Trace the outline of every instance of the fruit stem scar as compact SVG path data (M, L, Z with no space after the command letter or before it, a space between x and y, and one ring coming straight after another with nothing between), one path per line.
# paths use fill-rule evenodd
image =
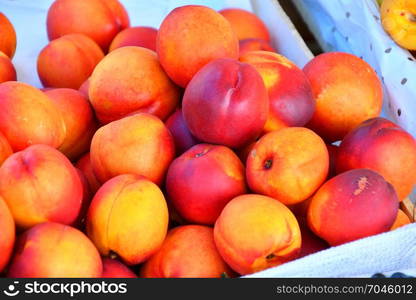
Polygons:
M203 150L203 151L196 154L195 153L195 158L201 157L202 156L206 154L209 150L210 149L207 149Z
M356 196L360 194L366 187L369 183L368 182L368 178L364 176L365 177L361 177L358 182L358 187L354 192L353 194Z
M266 256L267 261L268 260L274 259L276 256L274 253L272 253Z
M110 250L109 254L109 258L112 259L117 259L118 258L118 254L115 252L111 250Z
M264 168L266 169L270 169L272 167L273 161L272 159L268 159L266 160L265 160L264 164Z

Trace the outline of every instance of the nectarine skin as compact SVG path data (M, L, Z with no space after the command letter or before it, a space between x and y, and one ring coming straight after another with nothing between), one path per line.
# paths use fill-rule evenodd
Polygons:
M301 127L288 127L279 130L273 131L263 136L253 147L247 158L246 167L246 177L249 188L254 192L270 196L287 205L291 205L304 201L312 195L327 178L329 163L328 151L324 142L319 136L309 129Z
M219 254L214 242L213 229L207 226L195 225L186 225L184 226L179 226L169 231L165 240L162 246L142 267L140 275L145 278L220 278L224 273L229 276L231 271Z
M9 143L3 134L0 131L0 167L4 161L11 155L12 155L13 151Z
M365 120L376 117L380 114L382 106L383 91L381 82L376 73L368 63L354 55L341 52L329 52L317 56L305 65L303 69L311 85L313 94L316 101L316 110L311 120L307 126L312 129L328 142L333 142L343 139L346 134Z
M129 46L117 49L108 54L96 67L90 79L89 91L89 98L100 122L105 124L131 114L142 112L153 114L163 120L167 118L175 109L179 102L180 98L180 94L179 90L167 76L160 65L156 53L148 49L140 47Z
M342 142L338 151L336 163L336 169L338 173L353 169L362 168L369 168L379 173L389 182L394 186L400 200L403 200L406 196L410 194L416 183L416 140L408 133L400 127L387 119L381 118L376 118L365 121L347 135Z
M70 277L79 278L96 278L101 276L102 272L102 263L98 252L91 241L80 231L72 227L56 223L46 222L35 226L23 233L18 239L16 243L16 251L9 268L8 277L15 278L66 278Z
M326 249L329 248L328 244L323 240L316 236L306 225L302 224L300 227L302 239L302 243L301 250L299 256L299 258L318 252Z
M64 141L58 149L66 155L69 159L73 160L78 158L89 150L92 137L94 134L98 126L91 106L87 98L80 92L76 90L62 88L64 89L54 89L44 92L56 105L62 114L66 128L66 135Z
M38 144L29 147L23 151L17 152L7 158L0 168L0 194L8 205L18 227L26 229L40 223L48 221L57 222L65 224L72 224L76 219L80 212L83 195L82 184L76 170L68 159L61 153L57 150L49 146Z
M224 207L230 200L239 195L246 193L246 188L244 172L244 166L234 152L225 146L221 146L205 144L198 144L190 149L172 162L167 173L166 184L166 189L170 200L178 213L189 222L209 225L214 224Z
M170 133L161 120L152 115L144 113L140 113L110 123L98 129L92 139L90 151L91 166L98 180L102 183L113 177L123 174L134 174L141 175L158 184L162 183L169 165L175 156L175 147L173 139Z
M294 63L285 57L276 53L265 51L252 51L240 56L239 60L253 66L261 75L267 89L269 98L269 113L267 121L265 125L264 131L268 132L285 127L298 126L303 126L309 122L315 110L315 101L312 94L312 90L308 80L302 70L297 67Z
M128 174L118 176L108 181L98 190L91 203L87 217L87 233L102 255L107 256L118 255L127 265L133 265L138 264L146 260L160 248L166 235L168 226L168 208L163 194L157 185L141 176Z
M103 272L101 276L103 278L137 278L136 274L123 264L115 259L103 258Z
M183 114L187 125L192 134L201 141L208 143L225 145L231 148L241 147L254 141L262 132L269 110L269 104L267 92L263 80L255 68L248 64L229 59L217 59L204 67L194 76L185 91L182 104Z
M416 50L416 5L414 1L383 0L380 9L381 20L383 27L396 43L402 47L411 50Z
M239 54L239 49L238 40L231 26L224 17L214 10L205 6L191 5L176 8L169 13L162 23L159 29L157 39L157 51L161 64L171 79L177 84L182 87L186 87L189 82L198 71L209 62L219 58L230 58L237 59Z
M65 35L75 33L79 33L87 35L92 39L106 52L111 42L118 32L128 27L130 23L128 15L121 3L117 0L56 0L49 8L47 16L47 29L49 40L53 40Z
M254 14L248 11L243 9L233 8L227 8L220 11L220 14L224 16L230 23L239 40L243 40L249 38L255 38L262 39L266 41L270 41L270 36L269 32L267 28L261 19Z
M0 33L1 31L0 40L0 51L4 53L11 59L13 58L16 48L16 33L13 25L7 17L7 16L0 12Z
M166 120L165 124L168 129L172 135L175 144L176 154L179 155L183 153L189 149L193 146L199 143L199 142L192 134L189 130L187 126L183 116L182 109L178 109Z
M247 38L249 39L244 39L239 41L239 51L240 57L248 52L255 51L265 51L276 52L276 50L271 46L269 42L261 39L255 38Z
M13 250L15 239L15 225L12 214L11 214L9 209L3 198L0 197L0 226L1 230L0 241L0 273L2 273L5 267L8 263L11 257Z
M307 218L309 226L313 232L333 246L338 245L355 240L388 231L391 227L397 215L399 203L397 195L392 185L386 181L380 174L368 169L355 169L340 174L326 182L316 193L312 199L308 208Z
M214 239L219 252L227 264L235 271L242 275L253 273L278 265L296 258L299 253L301 245L301 235L298 223L295 217L289 209L280 202L272 198L266 196L251 194L239 196L230 201L225 207L215 224L214 231Z
M16 71L13 64L11 60L7 55L0 51L0 83L6 82L9 81L15 81L17 80L17 76Z
M410 224L411 222L410 218L405 214L403 210L399 209L398 212L397 216L393 224L390 229L391 230L389 231L394 230L403 226Z
M5 82L0 85L0 105L2 109L0 111L0 130L9 142L14 151L20 151L33 144L45 144L56 148L60 146L65 138L66 130L65 124L61 113L51 100L41 91L27 84L19 82Z
M93 71L96 66L103 58L104 54L98 45L90 38L82 34L68 34L52 41L48 45L43 48L38 57L37 64L37 69L39 77L44 87L67 88L78 89L84 81L86 81Z
M89 99L89 92L90 78L88 78L88 79L84 81L81 85L78 90L80 92L88 99Z
M113 40L110 46L109 51L110 52L118 48L128 46L134 46L143 47L151 50L156 52L156 42L158 30L152 27L144 27L138 26L140 27L133 27L127 28L117 34L117 35Z
M96 177L92 168L91 163L90 157L90 153L89 152L85 154L75 163L75 166L81 171L82 171L89 184L89 187L92 193L93 193L94 195L101 185L101 184Z

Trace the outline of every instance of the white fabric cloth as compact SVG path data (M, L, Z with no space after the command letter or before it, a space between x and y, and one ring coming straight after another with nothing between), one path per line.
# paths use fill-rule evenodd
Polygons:
M402 272L408 275L416 276L416 224L410 224L393 231L362 239L325 250L282 265L277 267L271 268L245 277L352 277L370 277L374 274L379 272L389 275L394 272Z

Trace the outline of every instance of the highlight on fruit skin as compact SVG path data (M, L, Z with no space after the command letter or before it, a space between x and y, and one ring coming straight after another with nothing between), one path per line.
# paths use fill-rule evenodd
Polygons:
M395 42L404 48L411 50L416 50L416 1L412 0L384 0L381 4L381 16L382 26Z

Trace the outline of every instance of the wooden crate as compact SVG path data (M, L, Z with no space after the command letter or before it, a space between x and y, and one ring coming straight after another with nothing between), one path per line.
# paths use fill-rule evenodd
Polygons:
M411 198L405 198L401 203L400 207L406 214L410 219L412 222L416 222L416 205L409 199Z

